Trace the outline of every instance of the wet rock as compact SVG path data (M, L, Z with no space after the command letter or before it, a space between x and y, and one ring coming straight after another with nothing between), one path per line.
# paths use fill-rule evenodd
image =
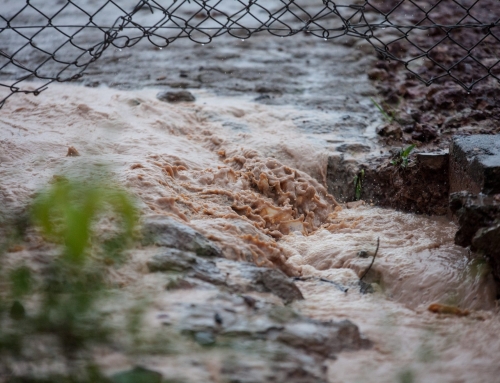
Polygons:
M351 143L349 144L343 144L337 147L336 150L343 153L343 152L360 153L369 153L371 150L370 146L358 143Z
M167 271L182 271L191 270L197 263L198 258L195 254L191 252L187 252L176 249L165 249L160 253L153 256L152 259L147 262L147 265L150 272Z
M190 279L197 279L218 286L225 286L228 291L240 293L255 291L274 294L283 300L287 304L295 300L303 299L302 294L293 281L278 269L262 268L250 263L221 259L217 264L213 261L198 256L192 252L170 248L162 250L156 254L146 263L150 272L186 272L186 277ZM196 286L189 280L179 284L179 289L184 285ZM177 284L172 284L169 288L174 288Z
M368 251L364 250L360 250L357 254L358 257L363 258L368 258L369 256L369 255Z
M371 294L375 291L372 285L372 284L360 280L359 283L360 290L361 294Z
M497 287L497 295L500 295L500 214L495 223L488 227L482 228L477 231L472 240L471 250L477 252L486 257L491 268Z
M264 94L259 96L255 98L254 97L254 101L259 101L270 100L271 98L272 97L267 94Z
M177 92L169 91L164 91L160 92L156 95L157 99L161 101L170 103L187 102L194 102L196 99L192 93L188 91L184 90L182 91L175 91Z
M233 292L244 293L254 291L274 294L283 300L285 304L290 303L295 300L299 300L303 299L303 295L291 279L278 269L274 269L259 267L251 263L242 262L227 260L220 260L217 264L218 267L217 272L204 268L196 267L191 275L207 281L215 276L221 277L224 276L224 282L228 289Z
M500 200L497 195L493 196L476 195L466 192L453 193L450 197L450 210L458 219L459 229L455 236L455 244L465 247L469 246L474 253L483 256L487 259L497 286L497 293L500 298Z
M277 337L278 340L294 347L300 348L304 348L309 351L316 353L328 358L333 358L335 354L343 350L356 350L365 346L366 342L360 335L358 327L351 322L347 320L339 322L322 322L311 320L302 320L291 324L287 324Z
M384 69L376 68L372 68L374 69L369 70L367 74L368 74L368 78L371 80L382 81L386 80L388 78L388 74L386 70Z
M435 170L444 169L448 166L449 154L445 152L440 152L436 153L417 153L416 156L418 164L427 169Z
M258 93L264 94L273 93L281 93L281 89L273 87L269 87L264 85L258 85L260 86L256 86L255 91Z
M197 263L188 274L188 277L197 279L217 286L227 286L227 274L222 273L221 271L214 262L198 259Z
M414 126L415 124L415 120L412 115L403 111L399 111L401 112L398 112L397 117L396 119L399 124L404 127L410 126Z
M361 336L358 328L349 321L337 322L323 322L304 317L290 307L277 304L275 298L264 294L250 295L252 291L272 293L280 297L286 302L302 298L300 291L287 276L278 270L259 267L253 264L218 258L203 258L192 252L169 248L159 248L157 253L148 261L148 268L152 271L184 273L180 280L192 282L192 288L203 288L207 298L202 301L183 300L167 303L153 316L161 325L168 326L168 330L185 336L204 347L222 346L235 355L234 359L224 359L220 373L221 381L232 381L269 383L285 381L292 383L326 383L326 370L323 366L326 359L335 358L336 354L345 350L357 350L369 346L369 342ZM245 350L259 350L259 353L249 353ZM200 285L196 283L204 283L211 286Z
M284 273L277 269L266 269L262 270L259 270L254 273L255 276L254 280L257 286L261 284L264 288L266 290L278 296L286 303L290 303L295 300L299 300L304 299L302 293Z
M495 197L491 197L481 195L477 195L463 191L463 192L454 193L450 195L450 200L449 204L451 212L458 218L459 229L455 236L455 244L465 247L472 245L472 240L480 228L491 227L495 225L496 221L500 219L500 201L497 201Z
M326 368L319 360L309 357L303 353L297 353L295 350L284 347L276 347L275 345L262 342L263 343L258 345L259 349L266 352L266 363L262 363L262 358L260 361L248 354L243 358L239 359L225 360L222 365L221 374L224 382L253 383L273 383L277 382L300 383L326 383Z
M370 346L369 341L362 337L357 326L348 320L337 322L323 322L304 317L288 308L269 305L250 311L242 298L226 296L220 296L204 304L187 305L179 308L182 312L178 325L183 333L194 337L203 335L202 338L210 342L216 338L222 341L229 339L240 344L244 341L266 340L272 342L278 342L294 349L299 353L305 352L324 358L334 358L337 353L346 350L357 350ZM220 316L220 321L213 320L216 316Z
M417 123L415 126L412 136L412 139L423 142L428 142L433 140L438 137L438 133L435 127L433 127L427 124L423 124Z
M469 136L460 136L454 137L450 147L450 192L452 193L465 190L475 194L482 193L488 195L500 193L500 135L473 135Z
M143 244L147 245L150 244L174 248L195 253L200 256L217 257L222 257L222 251L213 243L200 233L188 226L170 217L161 215L153 215L145 218L143 224Z
M377 134L383 137L387 137L396 140L401 140L402 136L403 136L403 132L400 126L395 124L387 124L378 129L377 127Z
M214 334L210 332L196 332L194 335L194 340L199 344L203 346L210 346L215 344L216 340Z

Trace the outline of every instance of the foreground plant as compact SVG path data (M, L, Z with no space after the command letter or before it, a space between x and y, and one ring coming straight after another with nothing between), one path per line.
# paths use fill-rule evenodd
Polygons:
M394 122L395 121L395 117L393 112L388 113L384 108L371 97L370 98L370 99L375 106L386 120L390 123Z
M3 280L9 282L0 284L0 361L9 358L21 359L39 345L66 359L67 376L53 377L51 381L92 382L108 381L91 365L91 359L84 356L90 345L105 342L109 339L110 329L98 308L98 303L106 295L106 265L123 260L123 251L131 242L137 219L137 211L131 198L125 191L94 181L81 182L62 179L40 193L29 211L30 222L48 242L55 244L59 250L36 276L27 264L8 269L4 267L8 256L0 251L0 272ZM97 223L103 220L111 222L108 235L97 235ZM78 379L74 378L75 359L82 360L82 355L88 366L83 369L78 367ZM17 378L11 381L45 381L34 379ZM0 363L0 369L7 368Z
M365 174L365 172L363 168L354 178L354 184L355 188L354 192L356 201L360 200L361 198L363 187L363 182Z
M395 157L391 162L392 165L397 166L401 166L399 167L404 168L408 167L409 163L409 157L411 153L416 146L416 145L412 144L404 149L402 149L397 153Z

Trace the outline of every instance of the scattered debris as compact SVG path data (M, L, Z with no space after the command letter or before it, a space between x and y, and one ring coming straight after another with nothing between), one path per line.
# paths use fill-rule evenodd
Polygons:
M69 157L73 157L80 156L80 155L77 149L73 146L69 146L68 148L67 155L65 156Z
M360 250L359 252L358 250L357 256L361 258L368 258L369 254L368 251L364 250Z
M378 236L377 241L377 246L375 251L371 262L367 269L365 271L360 278L360 281L362 281L367 274L369 272L373 265L379 249L380 239Z
M363 294L371 294L375 291L372 285L361 280L359 282L360 289L360 293Z
M310 277L296 277L292 279L295 281L300 281L302 282L307 281L314 280L322 282L329 283L333 285L339 290L345 293L347 293L349 289L341 284L337 282L329 280L324 278Z
M428 311L439 314L446 314L460 316L467 316L471 313L467 310L463 310L457 307L453 306L449 306L437 303L433 303L435 304L431 304L428 308Z
M373 265L379 249L380 239L378 236L377 241L377 246L372 259L371 263L361 276L359 281L360 291L362 294L373 293L374 291L373 287L370 284L363 281L364 277L368 274ZM368 252L364 251L359 251L358 256L361 252L364 256L364 253L368 254Z

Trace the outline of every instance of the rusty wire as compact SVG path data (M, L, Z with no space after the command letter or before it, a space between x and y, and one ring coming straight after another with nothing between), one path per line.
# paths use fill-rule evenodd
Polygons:
M427 85L451 79L469 91L479 82L491 78L500 82L500 5L498 0L342 0L336 1L300 0L141 0L135 4L134 0L97 0L85 3L75 0L59 0L58 6L42 0L7 0L0 10L0 90L7 87L8 95L0 100L0 109L10 96L16 93L31 93L37 95L53 82L66 82L81 78L88 66L100 58L104 51L110 47L121 49L130 48L145 39L163 50L178 39L187 39L199 44L207 44L219 36L229 35L239 39L247 39L257 33L266 32L279 37L289 37L302 32L327 40L347 35L362 39L372 45L381 57L403 63L411 74ZM28 81L41 80L35 88L24 86Z

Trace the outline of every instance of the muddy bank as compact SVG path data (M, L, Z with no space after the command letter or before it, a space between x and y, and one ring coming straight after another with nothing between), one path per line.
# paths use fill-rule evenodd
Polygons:
M450 182L448 153L439 152L429 153L411 153L407 156L401 156L405 149L405 148L391 150L392 155L375 158L360 162L346 160L342 157L334 156L329 157L327 172L327 185L330 192L340 195L341 201L348 202L363 200L371 204L419 214L438 215L446 215L448 208L449 186Z
M388 45L387 52L401 60L411 60L406 71L404 64L394 60L378 60L368 74L379 91L387 112L394 117L394 129L398 135L384 138L389 142L393 141L412 142L429 150L448 148L452 135L463 134L499 134L498 126L499 112L498 108L499 86L495 79L487 76L488 72L498 76L498 68L494 66L500 47L490 30L482 28L460 28L452 30L436 27L430 27L427 33L414 32L410 39L401 39ZM494 1L487 0L478 5L471 1L464 2L462 6L454 5L433 7L430 15L434 23L449 25L464 19L477 20L485 24L498 18L498 11ZM398 8L392 15L394 19L414 23L425 20L425 15L412 4L407 3ZM433 85L429 88L415 78L418 74L425 81L433 80ZM471 91L464 90L451 77L469 87L476 84ZM421 9L430 9L430 3L422 2ZM388 30L388 37L396 37L397 31ZM445 76L448 72L452 76Z

